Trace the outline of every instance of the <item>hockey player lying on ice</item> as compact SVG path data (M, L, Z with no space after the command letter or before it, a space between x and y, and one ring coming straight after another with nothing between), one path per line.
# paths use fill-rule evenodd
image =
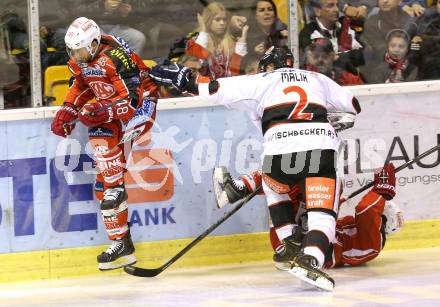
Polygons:
M374 186L361 200L355 207L354 214L338 218L336 225L336 236L327 249L324 267L329 268L347 265L359 265L376 258L380 251L384 248L386 237L399 231L403 225L403 218L397 205L390 201L395 195L395 176L393 164L386 164L382 170L374 175ZM307 217L303 195L301 191L301 187L297 184L289 194L290 200L285 202L284 206L289 206L296 223L293 229L293 235L283 242L277 237L277 229L271 225L269 234L272 247L275 252L273 259L277 268L281 270L288 270L293 256L300 250L303 243L304 236L307 231ZM224 167L214 169L213 176L213 183L218 207L222 207L228 203L234 203L256 190L262 183L262 173L258 171L242 176L238 179L233 179ZM346 206L349 201L342 196L340 200L340 206Z
M271 220L277 229L277 235L288 247L295 221L291 209L283 204L290 199L287 194L298 184L304 186L305 198L309 199L316 194L311 192L319 188L321 192L313 201L307 202L308 228L301 251L292 255L292 269L288 272L309 283L326 290L333 290L334 280L322 270L329 245L335 238L336 218L339 206L339 181L336 177L335 162L339 142L335 130L327 118L327 112L341 112L351 115L352 119L360 110L359 104L348 89L341 87L332 80L321 74L292 68L293 56L288 48L270 48L262 58L259 65L261 74L223 78L199 84L189 69L172 63L167 66L156 66L149 73L152 78L167 85L171 84L179 90L199 94L206 101L232 108L246 111L262 132L264 137L264 142L262 184L270 211Z

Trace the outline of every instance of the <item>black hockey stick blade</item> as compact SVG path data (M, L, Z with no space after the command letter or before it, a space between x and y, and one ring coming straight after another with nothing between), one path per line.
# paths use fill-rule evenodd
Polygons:
M435 152L440 150L440 144L439 144L428 150L411 160L401 165L395 169L396 173L402 170L418 161L431 154ZM347 199L349 199L359 194L368 189L374 185L374 182L371 182L366 185L355 191L348 196Z
M138 267L129 265L124 267L124 271L129 274L140 277L154 277L158 275L175 262L185 254L193 247L207 236L230 217L234 214L242 207L248 202L256 195L261 191L261 186L252 193L242 200L238 202L234 209L230 211L214 224L211 226L191 242L178 253L167 262L160 267L151 269Z
M154 277L158 275L180 258L190 250L194 246L208 235L224 222L235 213L250 200L259 192L261 188L258 189L239 202L234 208L220 219L201 234L167 262L160 267L151 269L132 266L125 266L124 269L125 272L131 275L142 277Z

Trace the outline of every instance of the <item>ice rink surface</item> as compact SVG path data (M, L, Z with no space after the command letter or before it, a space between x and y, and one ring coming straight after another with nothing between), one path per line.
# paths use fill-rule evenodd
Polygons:
M213 307L228 306L342 306L440 306L440 247L435 248L395 251L385 251L375 260L364 266L328 270L337 283L334 292L319 291L304 284L286 272L277 271L270 261L236 265L207 267L194 269L176 269L171 267L155 278L142 278L125 275L106 275L90 277L0 284L0 306L107 306L122 306L126 307L143 306L208 306Z

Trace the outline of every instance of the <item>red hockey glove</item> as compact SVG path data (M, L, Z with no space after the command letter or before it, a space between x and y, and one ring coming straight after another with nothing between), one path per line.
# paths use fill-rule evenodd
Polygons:
M98 126L98 125L109 122L113 119L113 111L111 105L101 110L98 110L106 105L112 103L109 101L90 103L85 104L79 113L78 118L85 126L90 127Z
M65 136L70 135L76 124L69 125L68 123L74 120L78 117L78 111L76 106L70 103L66 102L58 111L52 123L51 127L51 131L55 134L62 137L67 137Z
M373 191L383 196L386 200L390 200L396 195L395 188L396 181L395 172L395 166L391 163L389 163L384 166L380 172L374 175L374 182Z

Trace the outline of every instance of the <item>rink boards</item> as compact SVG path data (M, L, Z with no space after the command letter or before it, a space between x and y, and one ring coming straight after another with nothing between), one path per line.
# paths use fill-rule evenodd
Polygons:
M86 142L86 129L79 124L67 141L50 134L50 125L53 109L43 108L39 110L2 111L0 126L0 235L0 262L4 272L0 280L53 277L96 273L95 257L107 242L93 193L93 173L91 154ZM133 238L138 247L137 255L141 263L161 264L180 249L185 242L180 239L195 237L220 218L228 208L216 210L210 182L211 168L217 165L227 166L235 176L258 168L262 138L244 113L199 103L194 100L171 100L160 105L156 126L153 130L152 141L146 140L142 147L135 148L127 177ZM372 169L381 166L385 159L399 165L428 149L440 143L438 100L439 95L438 84L434 82L411 87L407 84L393 89L401 94L388 94L388 88L374 87L356 88L363 110L354 128L339 135L344 140L340 171L345 173L346 194L367 183L372 177ZM267 213L263 199L259 196L223 225L203 244L182 260L180 264L257 260L271 255L265 232L267 228ZM406 220L412 220L394 247L409 246L407 241L415 235L407 230L414 226L418 230L415 236L431 238L432 244L438 244L438 232L428 232L438 228L440 213L438 208L440 172L440 155L435 153L413 167L398 173L397 196L394 200L401 206ZM24 271L23 265L31 265Z

